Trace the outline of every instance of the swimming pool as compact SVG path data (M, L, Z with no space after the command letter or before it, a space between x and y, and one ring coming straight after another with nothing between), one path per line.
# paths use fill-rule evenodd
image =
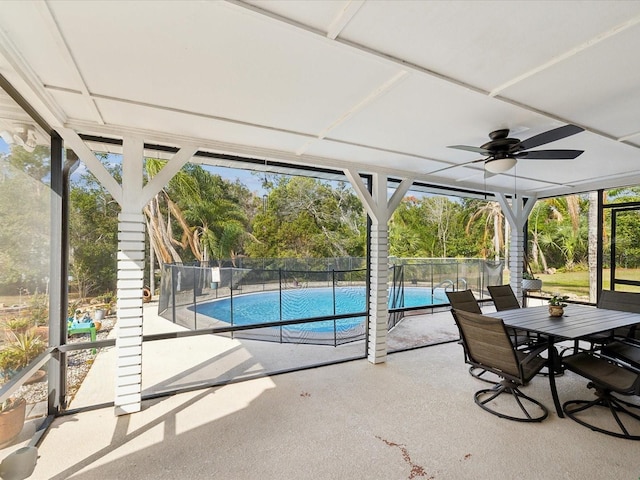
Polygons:
M334 301L334 290L329 287L324 288L304 288L279 291L244 294L200 304L196 308L196 313L236 325L250 325L260 323L354 313L360 313L366 311L366 291L364 287L340 287L335 289L335 305ZM436 291L433 297L429 288L411 287L404 290L405 307L429 306L433 304L448 304L444 291L440 289ZM305 332L334 332L334 320L284 326L290 332L298 331ZM343 332L364 326L364 316L336 320L335 327L338 332Z

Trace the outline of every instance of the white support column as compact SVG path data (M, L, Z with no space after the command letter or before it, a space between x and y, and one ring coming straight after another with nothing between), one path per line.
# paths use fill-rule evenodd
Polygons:
M497 194L496 196L504 215L508 222L511 228L509 255L510 284L514 293L518 299L522 299L522 280L524 260L525 242L525 233L524 229L529 215L538 198L530 196L525 204L523 197L514 197L510 205L505 195L501 194Z
M143 285L145 235L144 230L144 217L142 213L123 213L119 215L117 294L117 317L116 358L117 356L116 375L115 410L116 415L128 414L139 411L141 407L142 369Z
M181 148L154 178L144 185L144 139L136 136L125 136L123 140L122 171L122 186L114 179L74 130L63 128L59 131L67 144L85 163L100 182L111 194L121 207L118 226L117 316L115 414L119 415L131 413L141 410L142 370L143 292L145 253L145 219L142 210L146 204L190 159L197 151L197 145L186 145Z
M136 137L125 137L123 142L122 183L123 198L118 227L117 317L116 362L115 415L121 415L139 411L141 407L142 369L143 292L145 249L145 220L142 212L144 149L143 139Z
M369 193L358 173L347 169L345 173L364 205L372 221L371 229L370 274L369 323L369 335L367 349L367 356L369 361L374 364L386 362L387 350L388 313L388 250L388 221L393 211L413 183L412 179L405 179L396 190L391 199L387 200L387 176L379 174L373 174L373 183L372 194Z
M373 175L373 196L374 204L378 206L376 218L372 218L371 233L370 271L369 326L368 359L372 364L386 362L387 350L388 306L388 223L386 179L386 175Z
M372 363L381 363L386 361L387 351L388 307L388 231L386 224L380 224L376 222L371 226L370 287L369 310L370 310L369 325L368 360Z
M522 280L524 256L524 240L525 238L523 230L511 229L510 244L509 266L510 278L510 284L515 295L520 301L522 298Z

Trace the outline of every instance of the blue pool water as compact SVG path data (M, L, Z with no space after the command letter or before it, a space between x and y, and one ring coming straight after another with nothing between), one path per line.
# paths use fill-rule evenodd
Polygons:
M235 325L243 325L326 316L337 314L359 313L366 311L366 290L362 287L341 287L335 289L335 307L333 299L334 293L333 288L308 288L283 290L281 298L279 291L248 294L234 296L232 300L227 298L197 305L197 313L217 319ZM432 303L431 289L413 287L404 289L405 307L424 306L449 303L443 290L436 290ZM332 332L334 328L334 321L323 321L298 325L289 325L286 329L312 332ZM360 316L336 321L337 331L345 331L363 325L364 317ZM233 304L233 319L230 313ZM280 297L282 301L282 308L280 304Z

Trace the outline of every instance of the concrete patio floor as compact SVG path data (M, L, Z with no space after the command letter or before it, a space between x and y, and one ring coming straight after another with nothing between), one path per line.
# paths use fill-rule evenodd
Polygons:
M40 446L38 463L32 479L172 479L176 478L229 479L445 479L580 479L584 478L635 479L640 478L638 443L598 434L570 420L558 418L554 411L541 424L524 424L504 420L484 412L473 403L473 393L487 385L469 376L459 344L452 343L388 355L387 363L376 365L360 360L188 392L144 402L142 412L116 418L112 407L57 418ZM568 373L557 379L561 400L592 397L584 379ZM536 377L525 391L552 409L552 402L546 377ZM83 388L92 381L111 382L109 376L101 377L99 359L109 357L100 353ZM197 365L212 355L211 344L203 344L204 353L193 344L190 351ZM251 348L234 347L244 365L260 365L260 361L251 362ZM162 372L167 362L157 362L155 375L175 378L174 372ZM438 314L445 323L451 314Z

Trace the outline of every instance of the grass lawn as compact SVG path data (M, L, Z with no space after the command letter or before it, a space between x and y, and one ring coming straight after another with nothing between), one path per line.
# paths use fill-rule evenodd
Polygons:
M560 272L553 274L536 274L535 276L543 281L543 292L553 293L558 292L577 295L578 296L588 298L589 292L589 275L587 271L582 271L578 272ZM616 276L620 279L640 281L640 269L616 269ZM610 289L610 270L603 270L603 289ZM640 292L640 287L626 286L618 286L617 290Z

